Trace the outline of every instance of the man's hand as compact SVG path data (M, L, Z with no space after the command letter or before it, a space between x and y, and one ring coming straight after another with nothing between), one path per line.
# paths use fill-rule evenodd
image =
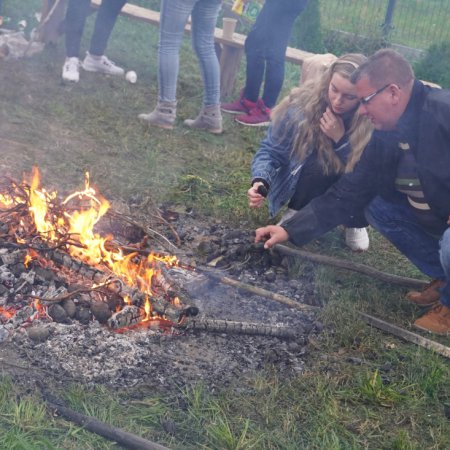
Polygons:
M265 199L263 195L261 195L258 191L258 187L260 186L264 186L264 184L263 183L258 181L254 183L250 189L248 190L247 194L249 202L249 206L253 208L261 207L263 204Z
M450 225L450 215L447 222L448 225Z
M289 236L285 229L280 226L276 225L269 225L269 226L258 228L256 232L255 242L259 242L265 240L264 247L265 249L269 249L275 245L275 244L287 241L289 238Z

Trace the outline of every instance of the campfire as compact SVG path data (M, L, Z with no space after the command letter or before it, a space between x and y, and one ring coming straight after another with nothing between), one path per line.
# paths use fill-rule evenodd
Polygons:
M196 308L185 305L177 291L181 291L168 276L168 270L180 264L176 256L157 254L145 248L145 241L131 246L120 245L113 235L102 236L97 230L102 219L110 208L110 203L91 185L88 172L83 190L77 191L60 200L56 191L50 192L41 187L39 169L33 168L32 173L19 183L9 179L4 182L0 194L0 256L2 264L0 268L0 322L9 332L19 327L27 327L37 320L44 321L69 322L74 319L86 324L94 318L112 329L120 331L134 327L171 327L182 322L186 317L197 313Z
M91 183L87 174L83 188L66 196L42 188L38 168L20 182L4 177L0 182L0 342L4 342L2 359L19 371L25 363L63 383L71 380L89 383L104 383L116 387L144 382L170 388L200 380L211 386L227 384L239 374L252 372L270 361L276 361L280 370L301 371L307 335L315 330L313 313L308 305L297 305L285 295L300 301L308 295L308 287L301 280L287 283L282 274L262 283L278 292L269 296L269 291L247 284L255 281L260 270L271 270L259 249L250 249L248 231L232 229L218 221L210 223L166 205L154 206L148 201L110 204ZM222 268L208 263L221 254ZM235 264L233 272L226 268L228 263ZM240 281L233 280L229 275L237 276ZM166 239L163 229L171 234Z

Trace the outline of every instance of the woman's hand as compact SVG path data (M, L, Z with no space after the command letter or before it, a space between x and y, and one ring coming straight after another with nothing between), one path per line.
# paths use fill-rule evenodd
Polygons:
M264 202L265 198L265 197L258 192L258 187L260 186L264 186L264 183L258 181L254 183L253 183L252 187L248 190L247 194L249 202L249 206L253 208L257 208L262 206Z
M334 114L328 106L320 119L320 127L323 133L331 139L336 143L340 141L344 135L345 131L344 124L342 118Z

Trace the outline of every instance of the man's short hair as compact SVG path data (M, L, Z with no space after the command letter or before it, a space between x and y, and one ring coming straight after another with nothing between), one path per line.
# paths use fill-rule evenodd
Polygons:
M414 73L410 63L404 57L394 50L388 48L379 50L376 52L352 74L351 81L354 83L366 76L373 87L378 88L388 83L393 83L402 86L407 85L414 77Z

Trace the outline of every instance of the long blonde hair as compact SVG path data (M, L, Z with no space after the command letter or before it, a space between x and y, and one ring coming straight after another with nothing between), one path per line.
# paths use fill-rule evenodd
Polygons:
M310 80L298 88L293 89L280 103L273 111L272 118L275 127L279 127L287 132L293 129L293 146L290 154L297 156L303 162L312 150L316 151L318 160L325 174L351 172L358 161L371 136L372 126L369 120L355 111L351 120L349 128L346 132L349 136L349 141L352 151L345 166L335 152L332 140L320 130L320 120L327 106L329 106L328 93L329 86L332 76L336 73L349 80L351 74L368 59L363 54L345 54L334 61L319 80Z

